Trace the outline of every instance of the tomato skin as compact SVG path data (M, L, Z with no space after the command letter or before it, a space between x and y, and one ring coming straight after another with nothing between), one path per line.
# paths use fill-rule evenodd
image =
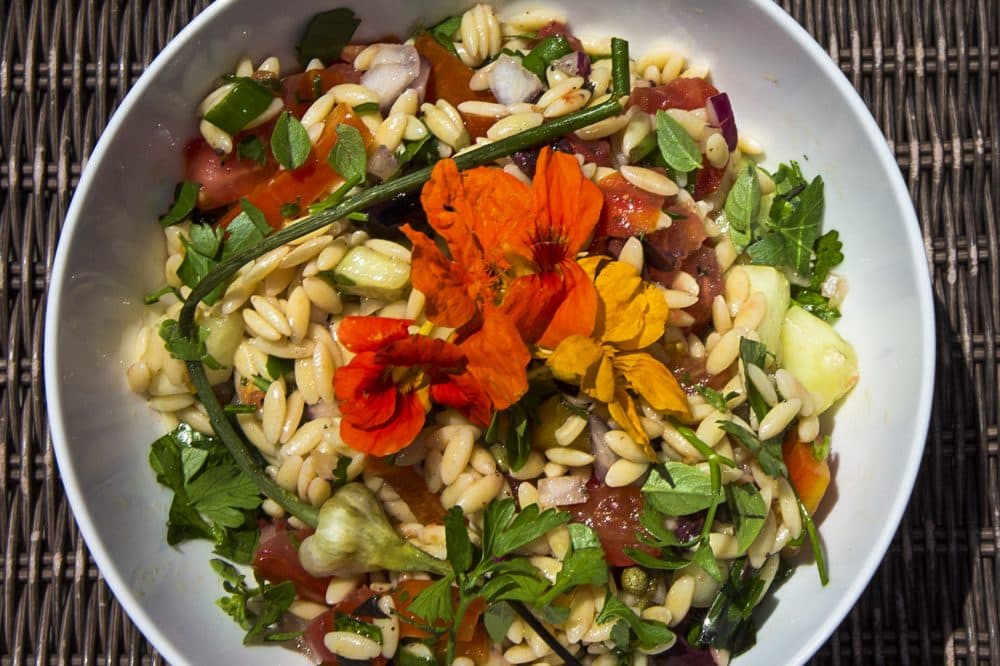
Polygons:
M336 613L341 613L350 615L354 614L355 610L376 594L365 584L354 591L332 609L327 611L310 621L303 633L302 640L322 665L330 666L338 664L337 656L327 649L323 640L326 634L336 629L334 621ZM385 665L387 660L380 656L369 662L377 666ZM359 618L368 622L370 618Z
M665 84L652 87L636 88L632 93L629 101L630 105L638 106L647 113L654 113L658 110L664 110L672 108L687 110L693 110L703 108L709 98L720 93L715 87L702 78L693 77L691 78L677 78Z
M725 168L719 169L712 166L708 161L707 157L703 157L702 166L697 172L693 198L700 201L717 190L721 183L725 172Z
M414 514L418 521L424 524L444 524L445 511L438 497L429 491L423 475L419 474L411 467L390 465L375 456L365 456L365 469L370 473L381 478L393 488Z
M830 483L831 477L831 470L827 459L820 461L816 460L812 453L812 444L799 441L796 430L792 428L786 436L782 445L782 457L788 469L789 479L810 514L814 514L821 502Z
M199 183L202 187L198 195L197 206L199 210L209 210L232 203L272 177L279 167L272 154L266 149L266 159L263 165L253 160L238 157L235 150L229 155L218 155L203 138L199 137L189 142L185 148L185 180ZM244 137L257 136L264 146L268 146L273 123L268 123L262 126L236 135L233 142L235 147Z
M405 579L398 584L393 592L394 602L400 617L400 638L429 638L431 634L417 626L420 620L408 612L408 608L418 594L431 585L433 581L417 579ZM459 628L456 636L458 643L475 641L475 632L482 614L485 610L485 604L482 599L477 598L469 604L459 624ZM458 590L453 588L452 591L454 604L458 602Z
M321 578L313 577L302 566L299 560L297 543L311 534L310 530L297 530L294 535L297 542L293 539L284 520L273 523L262 522L260 526L260 534L253 560L253 568L267 580L273 582L292 581L299 597L319 603L325 603L327 588L331 577Z
M583 46L579 39L572 34L566 24L558 21L553 21L537 31L537 35L540 39L548 37L559 36L563 36L573 51L583 51Z
M633 565L634 561L625 554L624 548L630 547L656 554L656 551L638 541L636 534L642 531L640 518L644 504L644 498L640 488L633 486L614 488L606 485L593 477L587 484L588 496L587 502L566 507L567 511L573 515L573 521L582 523L592 528L600 539L607 560L610 565L621 567Z
M426 90L426 101L432 103L438 99L444 99L456 107L463 101L474 101L496 102L495 97L488 91L473 91L468 87L474 71L441 45L428 33L424 32L414 41L414 46L420 55L430 63L431 71ZM496 119L468 114L461 114L467 130L473 139L479 136L483 136Z
M617 172L604 178L597 183L604 197L604 204L601 211L601 216L594 232L595 239L607 236L618 238L626 238L651 233L656 229L665 197L647 192L630 183Z

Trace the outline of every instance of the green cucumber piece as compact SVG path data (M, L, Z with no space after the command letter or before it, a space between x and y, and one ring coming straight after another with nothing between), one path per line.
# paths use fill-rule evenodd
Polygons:
M781 347L779 357L779 364L794 375L816 398L816 414L823 412L844 395L857 383L859 378L857 356L852 346L846 341L827 323L795 305L786 312L781 333Z
M757 328L761 341L771 353L777 355L779 350L780 336L786 312L790 304L790 288L788 280L782 272L773 267L758 265L746 265L734 268L733 270L743 270L749 279L750 287L750 293L760 292L765 299L766 307L764 317Z
M410 273L410 264L376 251L363 245L350 249L337 266L333 270L322 273L342 292L359 296L387 300L394 300L401 297L409 283Z

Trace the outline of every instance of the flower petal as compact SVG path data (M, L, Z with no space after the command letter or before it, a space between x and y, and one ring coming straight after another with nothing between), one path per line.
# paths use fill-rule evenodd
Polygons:
M647 353L618 354L614 360L615 369L623 375L633 390L644 398L654 409L672 412L686 416L690 413L686 395L673 374L659 361Z
M488 395L495 409L505 409L517 401L528 389L526 368L532 356L511 319L489 305L483 313L483 326L458 344L468 359L467 371Z
M445 241L455 262L467 268L482 260L481 252L476 248L469 224L475 214L465 192L462 176L453 160L446 159L437 162L428 181L424 186L421 193L421 202L430 224Z
M465 365L465 358L461 350L452 343L422 335L411 335L406 338L392 342L377 353L377 360L384 365L397 367L402 366L428 366L439 372L461 372Z
M619 386L615 392L614 399L608 403L609 413L612 419L623 429L639 444L650 461L657 462L657 456L650 444L649 439L642 425L642 421L632 398L624 388Z
M363 428L354 425L344 418L341 422L340 433L342 438L351 448L364 453L377 456L386 456L397 452L412 443L423 427L426 414L416 393L399 394L393 418L379 427Z
M536 240L559 239L568 249L568 256L572 257L588 245L600 215L603 199L600 189L584 176L575 156L552 150L546 146L541 152L537 161L533 187L537 218L536 229L541 233L536 233Z
M476 301L469 294L467 271L447 258L441 250L429 237L406 224L401 229L412 242L411 280L413 287L424 293L426 297L425 312L428 319L439 325L454 328L464 325L475 316L477 309Z
M463 172L463 186L473 212L472 216L467 222L486 263L492 266L506 267L504 249L511 235L531 225L535 215L531 189L518 179L497 168L481 167Z
M566 338L558 344L546 362L557 380L572 384L579 385L592 366L597 365L602 359L604 352L599 343L584 335L575 335Z
M337 339L350 350L357 353L363 352L376 351L393 341L405 338L409 335L408 328L413 322L411 320L371 316L348 316L341 321L337 328Z
M386 367L378 362L374 352L362 352L356 356L345 366L337 370L334 377L335 396L344 419L359 427L372 427L381 425L391 419L396 409L397 390L394 384L386 378Z
M439 404L459 410L472 421L482 426L488 425L492 415L492 406L489 397L472 376L467 373L455 375L449 375L446 381L431 384L430 390L433 401Z
M598 310L598 293L589 277L574 260L570 259L561 264L565 295L538 341L540 345L552 348L571 335L591 335L594 331Z
M606 343L616 344L636 338L641 334L644 325L643 317L646 307L645 303L637 297L641 292L642 281L634 267L621 261L611 261L605 263L596 275L595 285L600 298L600 307L597 327L595 334Z
M602 355L597 363L591 366L580 382L581 390L588 395L602 402L609 403L614 399L616 388L616 378L611 354L606 349L602 348Z
M563 277L557 272L545 272L526 275L511 280L499 310L512 320L526 342L533 343L541 338L565 300L566 294Z

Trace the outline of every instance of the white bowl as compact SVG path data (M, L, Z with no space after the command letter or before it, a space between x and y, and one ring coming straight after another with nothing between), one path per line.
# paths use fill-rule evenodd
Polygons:
M778 603L761 629L757 646L737 661L743 665L803 662L823 644L854 604L885 553L909 497L922 452L929 415L934 365L932 302L926 261L913 208L894 160L869 112L837 67L803 29L768 0L715 2L647 0L623 6L601 0L547 3L563 10L578 36L616 34L630 40L633 55L664 41L680 46L697 61L709 62L716 84L731 96L739 128L756 136L767 149L768 165L797 158L808 175L821 174L826 182L826 225L840 229L847 257L842 269L852 286L838 329L857 348L862 380L835 415L835 503L820 525L830 567L831 584L821 588L814 567L801 567L777 593ZM154 646L173 664L305 662L291 652L275 653L276 648L243 648L240 629L213 604L222 587L208 566L209 550L203 543L172 549L164 541L169 494L157 484L147 462L148 444L165 429L156 416L125 385L122 345L143 310L142 295L162 283L163 241L156 218L165 208L182 171L182 146L196 131L194 107L220 73L230 71L239 57L277 54L287 69L295 62L293 48L308 16L331 7L330 0L300 0L277 9L271 0L219 1L195 19L156 59L115 114L93 154L74 197L57 252L46 319L45 378L54 445L71 506L93 556L121 604ZM462 9L468 2L348 1L362 18L360 39L408 32Z

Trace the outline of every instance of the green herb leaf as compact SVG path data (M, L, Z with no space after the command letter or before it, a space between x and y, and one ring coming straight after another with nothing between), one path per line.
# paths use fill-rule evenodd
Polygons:
M817 317L825 321L832 323L836 321L841 317L840 310L830 304L830 300L818 291L811 288L805 288L797 286L792 286L791 292L793 304L798 306Z
M326 64L340 57L341 51L350 41L361 21L350 8L338 8L317 14L311 18L296 48L299 64L304 68L312 58L318 58Z
M760 493L752 483L741 484L732 483L726 486L726 493L728 505L735 522L738 554L743 554L757 537L763 527L768 511L767 507Z
M144 305L152 305L158 303L162 298L168 294L172 294L179 300L183 300L180 290L175 287L168 285L167 285L147 294L143 298Z
M753 433L734 422L721 420L717 422L720 429L733 436L756 456L763 471L772 476L787 476L787 468L783 461L781 451L781 435L762 441Z
M261 167L265 165L267 161L266 151L259 137L255 135L251 135L243 138L237 145L237 157L248 160L258 163Z
M567 527L570 534L572 548L576 550L588 548L601 548L601 543L599 538L594 530L588 526L581 523L570 523Z
M353 460L348 456L343 456L338 458L337 463L333 471L333 479L337 486L338 487L347 483L348 481L348 470Z
M300 200L297 198L296 202L283 203L280 208L280 212L283 218L288 219L295 219L301 216L302 212Z
M273 585L263 580L259 588L249 588L243 576L231 565L219 559L212 559L210 565L223 580L223 588L230 594L217 600L217 604L247 632L243 644L251 644L262 641L281 641L300 635L300 632L287 632L279 631L273 627L285 613L297 596L294 585L290 580Z
M758 218L761 197L759 181L756 171L756 167L751 161L745 169L741 170L727 196L725 204L726 219L729 225L729 236L738 251L742 251L752 240L753 228Z
M728 402L740 395L734 391L724 395L720 392L708 386L696 385L695 388L698 394L709 404L715 409L723 414L729 411Z
M515 615L513 610L509 604L504 601L500 601L489 606L484 614L484 624L488 634L495 643L502 643L513 622Z
M245 414L256 413L258 408L254 405L250 404L228 404L223 407L226 414Z
M642 487L642 491L648 503L658 511L668 515L679 516L689 515L706 509L713 504L713 494L709 476L690 465L675 461L669 461L664 464L653 466L646 481Z
M229 81L230 89L216 104L205 112L204 119L224 131L231 135L236 134L264 112L272 103L274 95L257 81L248 77L230 77Z
M670 643L674 640L674 633L662 623L657 621L641 619L638 615L616 597L612 592L608 589L603 609L597 616L595 620L595 624L601 624L617 618L624 622L643 648L651 648ZM623 649L627 649L628 641L623 646L620 635L616 645Z
M798 493L793 484L790 484L795 495L797 504L802 522L809 540L816 564L821 583L825 587L829 582L829 574L822 544L819 538L818 532L814 522L809 512Z
M247 199L243 197L240 201L241 211L230 223L227 228L228 236L222 248L222 261L245 250L261 241L269 234L271 230L262 212Z
M601 547L590 547L576 550L566 557L554 583L551 589L537 601L539 605L548 605L560 595L579 585L586 585L605 586L608 581L608 566L605 560L604 552Z
M200 183L189 181L183 181L176 186L174 196L174 201L168 213L160 217L160 224L164 227L168 227L180 223L187 219L194 210L197 200L197 196L201 188Z
M753 365L762 370L767 370L767 348L763 343L757 342L741 336L739 343L740 357L745 367ZM767 403L755 384L751 381L746 381L747 401L758 420L764 419L769 410Z
M334 625L336 631L347 631L369 639L380 645L384 642L381 628L373 624L363 621L341 612L335 612Z
M419 164L432 164L440 158L437 148L437 140L429 133L422 139L405 143L402 150L397 151L396 156L401 170L412 162Z
M272 380L276 380L294 373L294 360L281 358L269 354L265 365L265 369L268 375Z
M668 114L659 109L656 113L656 132L658 145L663 158L670 167L679 172L687 173L701 166L702 158L698 145L681 125Z
M568 522L569 514L552 509L540 511L537 504L533 504L522 510L493 540L492 557L502 557L518 549L555 528Z
M700 567L715 580L722 583L722 575L715 557L707 539L705 539L693 553L692 562L696 563Z
M842 250L843 244L839 239L839 234L837 230L831 230L817 239L814 247L815 261L812 269L811 288L819 290L833 268L841 264L845 258Z
M272 153L280 165L289 170L293 170L303 165L309 156L312 146L308 133L299 120L286 111L280 114L272 131L271 142Z
M353 107L352 108L356 115L361 115L365 114L378 112L380 108L378 102L366 102Z
M164 341L167 351L175 358L186 361L199 361L212 369L221 369L222 365L209 354L205 342L209 334L208 328L198 327L198 340L192 340L182 335L179 330L177 321L171 319L162 321L158 333Z
M407 610L430 625L434 625L443 620L449 622L453 620L455 612L452 598L451 587L455 577L449 575L436 581L416 595Z
M465 573L471 568L473 560L473 547L469 537L462 508L455 505L445 514L445 525L447 552L448 559L456 573Z
M542 81L546 80L545 70L551 62L571 52L572 48L564 36L559 35L543 38L522 60L522 66L533 73Z
M328 162L331 168L341 175L346 182L356 185L364 181L366 170L366 154L364 141L359 131L353 126L346 124L341 124L336 129L338 137L328 156Z
M831 447L831 439L830 435L822 435L811 444L811 455L817 462L821 462L827 459L829 455Z
M760 572L742 561L735 561L728 579L722 586L714 599L701 623L692 627L689 640L693 645L704 648L712 647L728 650L735 656L752 647L756 640L756 628L752 616L752 611L759 601L764 587L764 582L760 577Z
M783 236L776 234L770 234L748 246L746 252L751 264L760 265L766 265L780 267L784 266L786 261L786 245Z
M429 29L428 33L440 44L454 55L458 55L453 39L454 36L458 31L461 25L462 18L461 14L447 18Z
M690 559L683 556L673 548L664 548L659 556L652 555L646 551L630 547L624 547L625 554L637 564L645 569L673 571L681 569L687 566L691 563Z

